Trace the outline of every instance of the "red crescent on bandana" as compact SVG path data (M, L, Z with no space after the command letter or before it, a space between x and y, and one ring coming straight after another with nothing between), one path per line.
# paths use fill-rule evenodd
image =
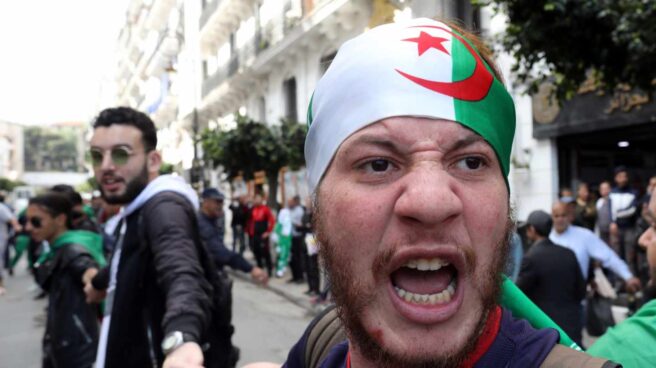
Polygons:
M432 28L442 30L450 34L461 42L465 46L476 61L475 67L473 73L465 79L453 82L441 82L424 79L404 72L398 69L394 69L404 77L419 85L435 92L449 96L460 100L469 101L478 101L483 99L488 94L494 78L485 66L481 58L469 43L465 41L462 37L448 29L437 26L427 26L417 26L409 28Z

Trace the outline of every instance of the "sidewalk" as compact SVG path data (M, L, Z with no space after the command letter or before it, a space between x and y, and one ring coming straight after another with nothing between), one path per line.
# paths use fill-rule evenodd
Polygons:
M266 288L286 299L292 303L306 310L308 314L313 316L322 311L328 304L312 304L313 297L304 294L309 288L307 281L300 284L286 282L291 279L291 273L288 267L282 279L275 276L270 278ZM239 271L235 271L228 267L224 269L233 277L253 283L254 283L249 274L244 273ZM252 254L248 249L243 255L245 259L249 261L252 265L256 264ZM320 287L324 288L324 281L322 276Z

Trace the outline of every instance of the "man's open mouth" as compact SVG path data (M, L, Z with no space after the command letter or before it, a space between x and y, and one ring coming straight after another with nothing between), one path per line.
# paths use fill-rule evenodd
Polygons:
M391 274L391 282L398 296L409 303L423 305L435 305L444 304L450 302L456 293L458 270L449 262L440 258L435 257L433 258L423 258L410 260Z

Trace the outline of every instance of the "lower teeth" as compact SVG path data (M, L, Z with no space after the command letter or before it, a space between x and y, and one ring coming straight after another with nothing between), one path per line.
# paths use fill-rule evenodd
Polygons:
M395 290L398 296L402 298L409 303L433 305L438 304L448 303L452 298L455 293L456 286L456 282L454 278L450 283L447 288L439 293L433 294L418 294L410 292L395 286Z

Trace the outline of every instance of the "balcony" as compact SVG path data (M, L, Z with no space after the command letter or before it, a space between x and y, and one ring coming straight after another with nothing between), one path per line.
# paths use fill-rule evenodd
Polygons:
M218 7L222 0L211 0L213 1L208 1L202 10L202 13L200 19L200 29L202 30L205 26L212 15L218 8Z
M245 65L249 64L249 61L256 56L256 52L258 48L254 42L250 42L235 52L228 62L220 66L212 75L207 77L203 82L202 89L202 98L204 98L213 90L220 86L239 71Z

